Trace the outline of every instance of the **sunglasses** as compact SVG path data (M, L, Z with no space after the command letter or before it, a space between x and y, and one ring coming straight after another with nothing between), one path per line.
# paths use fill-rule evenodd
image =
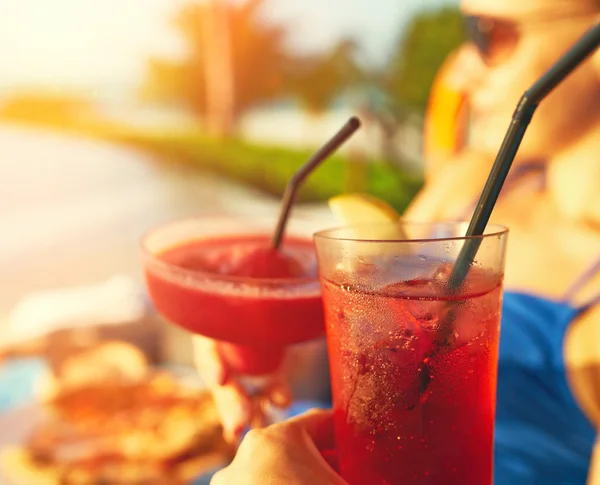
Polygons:
M485 64L491 66L500 64L509 58L515 51L520 39L519 25L515 22L491 17L469 15L464 17L465 28L468 39L476 48Z
M485 64L489 66L496 66L508 60L516 50L522 35L522 31L525 26L542 26L552 21L565 21L589 16L591 12L580 12L569 15L562 15L558 17L553 17L529 19L528 21L503 19L489 16L471 15L464 16L465 29L469 42L475 46Z

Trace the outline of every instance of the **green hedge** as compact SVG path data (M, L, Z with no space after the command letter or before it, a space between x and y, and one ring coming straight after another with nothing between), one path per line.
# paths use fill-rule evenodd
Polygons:
M312 152L308 150L275 147L253 144L239 140L220 141L193 134L154 134L144 133L125 132L109 137L124 143L129 144L156 154L167 161L191 163L200 167L220 173L232 179L244 182L275 195L282 195L287 182L295 171L308 159ZM421 186L422 180L381 161L355 162L342 155L334 155L316 170L307 180L299 195L299 199L305 201L321 201L347 191L361 191L368 192L385 200L402 212Z

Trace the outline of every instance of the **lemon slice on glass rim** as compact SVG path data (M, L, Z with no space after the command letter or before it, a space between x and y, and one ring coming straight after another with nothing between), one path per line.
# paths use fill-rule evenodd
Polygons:
M356 271L357 266L374 258L381 264L385 260L410 253L410 245L387 243L378 244L368 242L379 240L391 241L408 239L406 232L400 223L400 215L387 203L373 196L367 194L351 193L330 198L328 202L330 209L342 226L349 226L342 234L347 241L340 241L348 258L338 265L338 269L350 272Z
M348 238L365 239L407 239L406 233L399 223L400 216L393 207L380 199L367 194L351 193L337 196L329 199L328 204L331 211L343 226L361 226L348 229Z

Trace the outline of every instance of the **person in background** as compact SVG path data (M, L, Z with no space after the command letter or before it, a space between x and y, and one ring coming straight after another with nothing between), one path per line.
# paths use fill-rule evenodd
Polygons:
M596 53L540 104L524 139L491 220L510 227L500 345L494 463L496 485L530 483L582 485L600 483L600 448L594 452L600 420L600 257L600 51ZM600 2L593 0L464 0L461 4L472 41L461 49L453 78L467 93L472 119L468 153L441 167L430 179L404 216L409 219L429 220L466 219L470 216L520 97L584 31L600 19Z
M540 484L549 485L579 485L600 483L600 446L594 451L600 419L600 52L596 52L540 105L529 128L491 219L510 228L499 358L494 485ZM458 54L455 80L462 83L468 97L472 125L467 150L432 174L404 216L410 220L452 220L469 219L520 96L592 25L600 20L599 0L461 0L470 39ZM243 425L243 410L248 400L243 394L232 392L230 407L223 410L233 428ZM301 464L287 461L289 474L301 466L317 466L323 459L315 454ZM198 367L204 376L221 367L217 356ZM215 379L215 389L223 389L233 384ZM297 484L328 483L324 474L321 481L305 479ZM261 455L251 442L242 452L254 451L254 458ZM295 447L312 448L309 441ZM281 444L292 439L283 434ZM261 483L268 483L266 471ZM236 483L257 483L247 479Z

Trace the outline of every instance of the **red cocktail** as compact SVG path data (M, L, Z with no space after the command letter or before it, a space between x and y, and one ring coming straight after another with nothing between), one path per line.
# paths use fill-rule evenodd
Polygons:
M285 346L317 338L324 333L323 314L314 248L311 237L315 227L311 222L290 221L286 237L279 251L270 250L269 244L275 221L254 221L232 218L188 220L174 223L155 230L144 239L146 281L152 300L159 311L169 320L192 332L221 341L220 350L232 370L241 375L267 375L280 365Z
M378 241L377 232L369 228L368 238L359 239L357 228L326 231L316 237L321 273L334 402L337 450L340 473L350 485L490 485L492 481L492 449L505 233L501 228L490 228L494 235L483 236L477 260L461 289L449 291L447 280L454 259L464 239L451 239L459 225L406 225L411 241ZM434 229L438 239L424 240Z

